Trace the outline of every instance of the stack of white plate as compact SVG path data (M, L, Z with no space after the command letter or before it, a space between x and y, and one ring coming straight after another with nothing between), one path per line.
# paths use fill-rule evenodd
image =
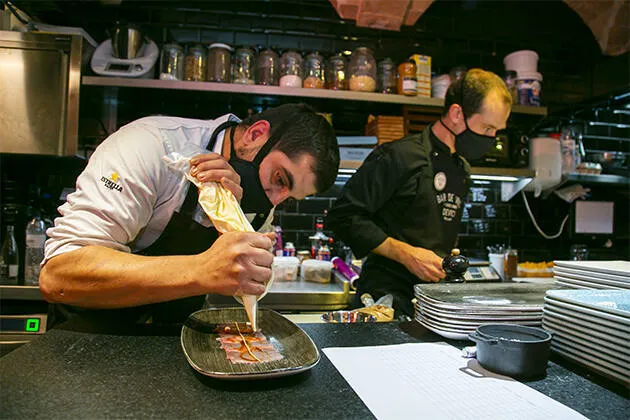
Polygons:
M624 290L549 290L545 299L543 321L543 327L553 334L551 347L554 352L599 373L630 386L630 291Z
M469 334L482 324L493 323L507 323L531 326L540 326L542 321L542 310L546 291L555 286L551 284L505 283L445 283L443 284L419 284L414 287L416 299L414 300L416 321L432 331L448 339L467 340Z
M553 272L556 283L561 286L576 289L597 289L630 290L630 261L554 261L554 265Z

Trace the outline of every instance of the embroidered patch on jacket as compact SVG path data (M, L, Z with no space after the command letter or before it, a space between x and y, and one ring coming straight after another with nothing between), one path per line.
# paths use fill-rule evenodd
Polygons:
M110 176L109 178L108 178L104 176L101 177L100 181L104 183L105 186L111 190L116 190L120 192L123 190L122 186L117 183L117 182L120 178L117 172L113 172Z

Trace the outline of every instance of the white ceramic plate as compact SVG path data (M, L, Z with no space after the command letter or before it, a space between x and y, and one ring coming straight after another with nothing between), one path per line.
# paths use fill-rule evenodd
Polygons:
M630 290L551 290L547 292L545 299L553 299L557 301L561 301L571 305L594 310L601 313L606 313L618 318L618 322L626 323L630 326Z
M625 277L630 277L630 261L625 261L617 260L615 261L554 261L554 266L565 268L576 269L592 272L610 274Z
M605 347L605 351L609 351L613 355L617 355L621 358L627 358L630 364L630 347L628 344L624 345L620 345L611 342L605 338L603 339L592 334L580 332L572 328L569 328L558 324L552 320L544 319L542 324L544 328L557 334L562 337L572 338L574 340L581 343L589 343L592 345Z
M574 322L587 328L597 329L598 331L613 335L622 339L630 340L630 335L627 328L624 325L612 322L602 318L595 317L556 306L552 304L547 304L545 307L545 313L555 317L563 317L562 319L570 323Z
M429 311L424 310L420 310L420 315L426 317L438 326L465 330L472 329L473 332L478 326L487 323L509 323L532 326L541 326L542 318L532 321L525 321L515 320L507 321L503 320L481 321L464 321L442 318Z
M617 276L607 275L592 274L588 272L557 267L553 269L554 274L568 278L596 283L605 284L625 288L630 288L630 278L625 278Z
M585 345L566 338L565 337L555 336L552 340L554 345L561 346L568 350L573 350L578 354L584 356L584 358L589 357L594 361L602 364L606 363L607 366L618 373L630 376L630 365L623 360L617 357L608 355Z
M558 280L556 280L556 284L563 287L564 288L572 289L585 290L593 290L593 288L591 287L581 286L574 284L568 283Z
M452 331L444 330L440 328L431 325L425 321L419 321L419 323L428 329L445 338L455 340L465 340L470 341L468 337L469 333L465 332Z
M420 295L419 298L427 302L440 309L450 311L458 311L473 314L479 313L490 314L507 314L517 312L540 312L542 309L542 304L538 305L520 306L493 305L469 304L456 304L448 303L438 300L426 295Z
M582 334L594 340L604 341L608 343L628 348L630 341L630 339L623 339L615 335L616 330L594 324L589 324L588 322L584 322L574 317L569 317L553 312L555 311L546 310L543 318L543 322L550 322L569 331Z
M575 285L593 289L614 290L624 290L624 288L622 287L598 283L597 281L586 281L563 276L559 275L554 275L555 279L559 282L567 283L571 285Z
M602 375L607 376L627 385L630 384L630 380L627 376L621 375L601 364L581 357L570 351L566 350L562 347L552 344L551 349L553 352L567 359L582 365Z
M426 300L421 298L415 305L416 309L424 308L444 318L449 318L462 320L479 321L484 321L491 322L497 320L502 320L506 321L511 320L534 320L540 320L542 313L542 306L538 313L527 311L523 312L521 311L495 312L484 312L476 311L472 312L466 311L458 311L442 309Z
M584 313L593 316L597 318L604 319L611 321L616 324L617 328L628 328L623 326L626 325L630 326L630 320L625 318L621 317L602 311L600 311L580 306L549 298L545 298L547 303L548 302L558 307L561 307L567 309L576 313ZM582 291L580 290L574 290L577 291Z

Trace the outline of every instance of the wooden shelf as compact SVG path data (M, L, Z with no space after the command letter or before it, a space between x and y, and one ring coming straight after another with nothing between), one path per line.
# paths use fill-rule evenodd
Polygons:
M288 88L273 86L251 85L206 82L176 81L153 79L145 79L87 76L83 76L82 84L86 86L121 87L163 89L200 91L230 93L277 96L286 96L308 98L316 98L393 104L423 106L429 106L439 108L443 106L443 100L438 98L410 97L402 95L346 91L338 91L322 89ZM516 105L512 108L514 113L537 115L543 116L547 115L547 107L529 107Z

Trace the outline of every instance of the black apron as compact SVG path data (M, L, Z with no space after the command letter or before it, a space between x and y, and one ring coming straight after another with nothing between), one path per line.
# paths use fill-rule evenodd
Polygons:
M219 235L215 227L206 227L193 220L198 202L198 188L191 183L188 188L188 192L179 212L174 212L166 227L156 241L148 247L137 253L146 256L192 255L204 252L215 242ZM135 307L106 310L90 310L57 304L51 306L49 325L55 324L76 315L93 319L98 322L131 323L143 323L151 319L153 323L167 324L184 322L191 313L202 308L206 295L200 295L166 302ZM212 151L219 133L238 124L233 121L226 121L218 126L213 133L205 149ZM264 223L269 213L257 213L251 225L257 231Z

